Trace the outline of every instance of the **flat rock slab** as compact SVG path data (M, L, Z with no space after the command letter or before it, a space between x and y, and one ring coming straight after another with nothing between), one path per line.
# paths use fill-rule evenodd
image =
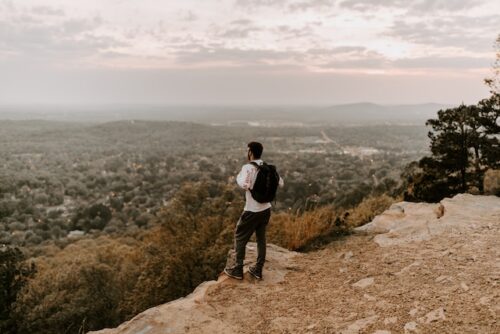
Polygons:
M425 241L444 233L449 235L472 232L479 229L486 228L500 221L500 197L494 196L482 196L466 194L459 194L452 198L447 198L436 204L403 202L393 204L388 210L377 216L369 223L355 229L360 232L377 234L373 240L381 247L387 247L410 242Z

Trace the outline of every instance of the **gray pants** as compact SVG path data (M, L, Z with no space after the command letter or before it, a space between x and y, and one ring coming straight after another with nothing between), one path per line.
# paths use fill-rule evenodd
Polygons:
M270 208L260 212L244 211L237 223L234 237L236 257L236 266L243 265L245 255L246 245L255 230L257 245L257 266L262 267L264 266L266 254L266 227L269 221L271 213L271 209Z

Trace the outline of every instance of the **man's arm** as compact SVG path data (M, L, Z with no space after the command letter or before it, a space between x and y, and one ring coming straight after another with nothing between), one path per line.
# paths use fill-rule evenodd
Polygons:
M251 167L248 165L244 165L239 173L236 178L237 184L242 188L246 190L249 189L251 182Z

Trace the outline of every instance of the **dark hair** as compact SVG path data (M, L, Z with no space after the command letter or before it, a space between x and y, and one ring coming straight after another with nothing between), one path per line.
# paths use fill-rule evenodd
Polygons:
M248 142L248 147L252 153L254 158L256 159L260 159L263 151L263 146L261 143L257 142L250 142L249 144Z

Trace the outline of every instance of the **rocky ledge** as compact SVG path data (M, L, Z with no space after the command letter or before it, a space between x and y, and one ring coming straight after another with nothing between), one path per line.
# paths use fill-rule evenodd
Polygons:
M332 242L323 249L305 254L297 254L270 244L263 281L255 281L246 272L244 281L233 280L222 275L217 280L203 283L189 296L147 310L114 329L107 329L91 333L136 334L193 334L234 333L243 334L270 333L341 333L345 334L368 333L384 334L399 333L500 333L500 292L498 285L500 278L500 198L493 196L477 196L462 194L435 204L399 202L395 204L368 224L357 229L357 234ZM255 260L256 244L248 244L247 259Z
M256 280L247 272L249 263L256 258L256 243L248 242L246 250L246 257L243 282L231 278L221 273L217 280L207 281L198 286L192 293L185 297L148 309L116 328L97 331L87 332L93 334L165 334L184 333L188 331L203 333L224 333L233 334L237 332L231 325L220 320L220 316L215 308L207 302L206 297L211 291L240 284L246 284L262 286L274 285L283 281L286 274L296 268L294 260L302 254L289 251L273 244L267 244L265 275L264 280L260 281Z

